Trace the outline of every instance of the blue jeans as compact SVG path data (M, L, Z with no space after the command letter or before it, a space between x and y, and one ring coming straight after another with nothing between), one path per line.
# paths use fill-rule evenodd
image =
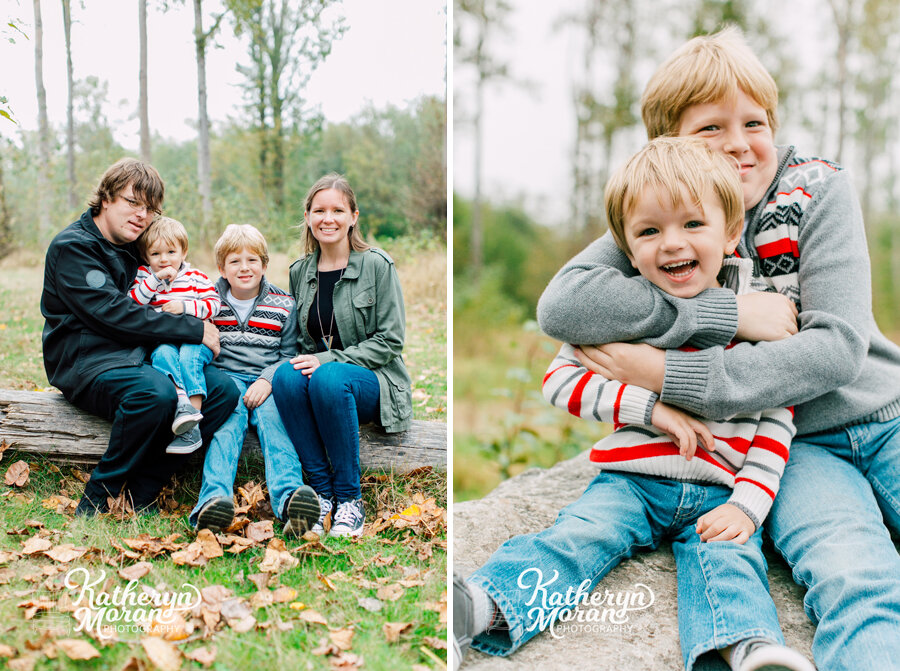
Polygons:
M287 362L277 369L273 381L273 394L286 429L297 451L309 485L321 496L343 502L360 498L359 425L379 419L380 386L376 375L368 368L341 362L330 362L318 367L309 378Z
M273 510L276 516L284 521L282 513L285 505L291 494L303 484L301 467L295 451L285 430L271 394L260 406L249 412L242 398L228 419L215 434L204 459L203 478L198 502L190 516L191 525L196 525L197 517L202 506L212 498L224 496L233 497L233 487L243 442L250 423L256 428L264 459L266 481ZM227 372L242 396L258 376Z
M184 391L189 396L201 395L205 398L207 394L204 373L204 369L213 359L213 352L205 345L187 343L177 347L170 344L163 344L154 349L151 355L151 361L154 368L170 377L176 386Z
M807 614L817 626L812 649L819 671L900 669L900 557L887 529L900 533L900 418L882 423L872 423L824 433L799 437L794 441L778 495L766 526L777 548L791 566L795 580L808 588L804 601Z
M690 483L629 473L603 472L593 480L581 497L561 511L554 525L542 532L514 537L498 549L484 566L475 571L467 580L485 590L498 605L510 629L488 631L476 637L472 646L490 654L507 656L571 608L578 594L589 594L603 576L635 552L655 549L666 538L671 538L678 571L678 613L682 652L686 668L692 669L699 656L755 635L783 643L774 604L769 595L759 529L745 545L732 542L701 542L694 528L698 517L727 501L733 491L726 486ZM565 602L566 593L576 596ZM601 607L583 604L582 609Z

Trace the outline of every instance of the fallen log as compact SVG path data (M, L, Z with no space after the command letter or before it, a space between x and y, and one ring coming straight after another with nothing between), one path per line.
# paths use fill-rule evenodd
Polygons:
M39 454L55 460L86 465L95 464L106 450L111 423L80 410L67 402L61 394L54 392L35 392L0 389L0 441L5 441L11 449L26 453ZM379 426L367 425L360 428L360 460L363 468L403 472L424 466L431 466L444 470L447 464L447 427L443 422L415 420L410 430L395 434L386 434ZM244 452L258 455L261 450L255 433L251 428L244 443Z

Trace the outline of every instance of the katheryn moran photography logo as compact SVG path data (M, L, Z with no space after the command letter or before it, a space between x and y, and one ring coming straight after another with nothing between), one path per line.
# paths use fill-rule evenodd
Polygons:
M65 577L64 586L72 591L76 632L90 633L106 640L129 634L139 634L154 629L164 631L181 619L181 613L193 610L201 601L200 591L193 584L183 583L178 591L161 592L138 584L137 580L130 580L126 586L117 585L109 592L103 586L107 575L104 570L93 576L87 569L79 567L70 570Z
M560 576L555 569L552 576L545 581L543 573L539 568L530 568L521 572L517 581L518 587L527 593L528 618L531 622L528 631L548 629L554 638L563 638L566 633L583 632L603 633L632 631L634 625L629 622L629 614L652 607L655 597L650 587L642 583L636 583L629 589L614 591L606 590L590 592L590 580L586 579L575 589L570 586L563 592L551 588Z

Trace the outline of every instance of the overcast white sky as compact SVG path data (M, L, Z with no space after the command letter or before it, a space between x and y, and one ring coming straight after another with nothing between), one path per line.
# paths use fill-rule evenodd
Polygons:
M401 106L423 94L442 95L445 88L446 16L444 0L344 0L336 9L345 16L349 28L325 62L316 70L306 89L307 100L319 104L327 121L341 122L359 112L369 100L378 108L391 104ZM138 39L137 0L83 0L72 0L73 25L72 30L73 58L76 80L92 74L109 82L109 120L116 129L116 138L127 148L136 149L139 143L139 126L137 118L139 44ZM197 112L196 71L193 37L193 8L190 0L163 13L157 10L158 1L148 1L149 118L152 130L168 138L184 140L194 137ZM6 28L0 40L0 95L6 95L20 126L29 130L38 127L33 42ZM245 46L233 37L232 24L226 21L218 42L223 48L209 49L207 58L208 110L214 123L239 114L241 76L235 71L236 62L247 62ZM65 56L61 4L58 0L41 0L44 35L44 74L50 123L60 128L65 123L66 89ZM8 18L20 19L26 32L33 37L33 13L31 0L4 0L3 26ZM211 14L221 8L220 0L204 0L204 27L209 27ZM16 137L15 127L5 122L0 125L0 135Z

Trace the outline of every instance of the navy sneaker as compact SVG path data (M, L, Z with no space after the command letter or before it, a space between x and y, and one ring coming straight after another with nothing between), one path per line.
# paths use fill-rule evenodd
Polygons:
M320 504L318 496L312 488L306 485L302 485L294 491L285 506L284 516L287 520L284 530L285 535L301 537L315 525L320 516Z
M363 532L364 522L365 516L362 498L353 500L341 502L337 504L337 508L333 520L333 525L329 535L332 537L359 537Z
M84 495L80 500L76 508L74 515L77 517L93 517L98 514L108 513L109 509L106 500L99 501L95 501Z
M224 496L210 499L201 509L198 514L196 529L201 529L206 528L214 532L220 532L230 527L233 522L235 510L233 498Z
M334 507L334 503L332 499L318 495L320 511L318 519L311 529L312 532L318 534L322 539L325 535L325 524L328 517L332 512Z
M175 436L174 440L166 447L166 454L191 454L202 446L202 436L199 427L195 427L186 432Z

